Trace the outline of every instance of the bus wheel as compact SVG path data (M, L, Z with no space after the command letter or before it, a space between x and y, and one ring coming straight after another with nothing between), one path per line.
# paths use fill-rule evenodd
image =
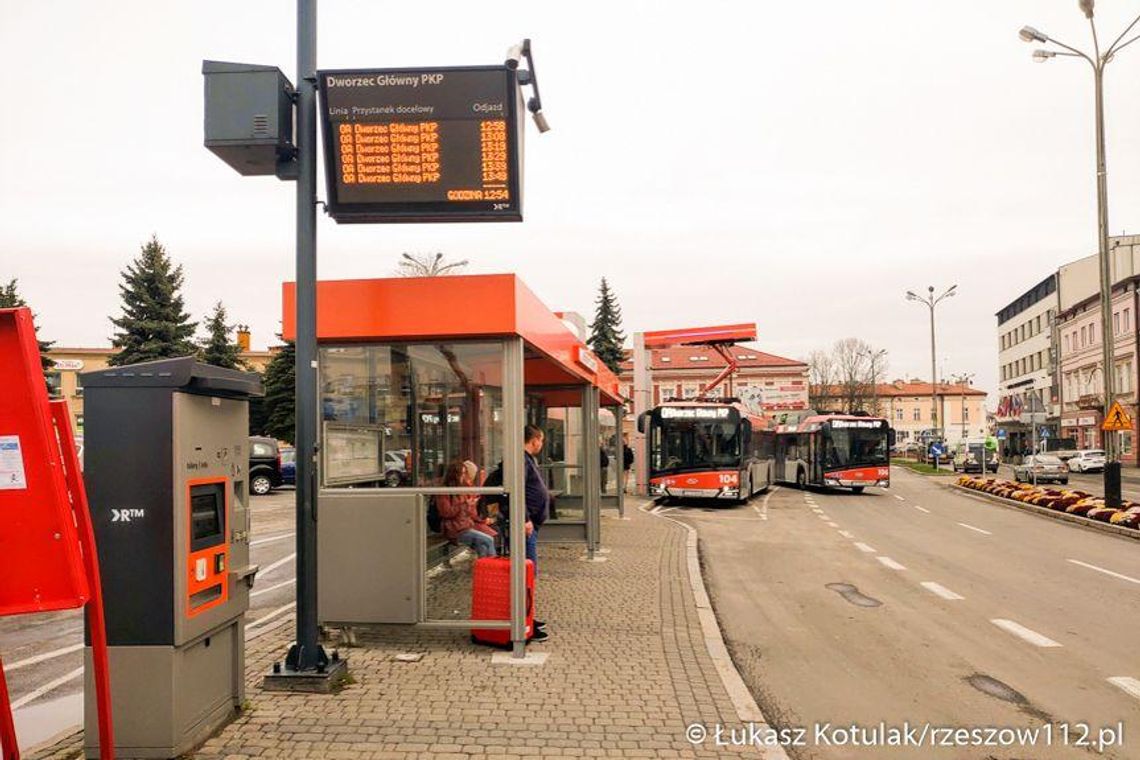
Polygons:
M797 473L796 483L798 488L802 490L806 490L807 485L806 480L806 473L804 469L799 469Z
M861 486L854 486L851 491L855 494L859 494L863 493L865 487Z

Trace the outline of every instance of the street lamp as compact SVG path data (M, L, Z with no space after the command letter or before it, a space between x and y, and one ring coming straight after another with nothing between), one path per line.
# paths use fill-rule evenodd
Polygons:
M869 347L860 350L857 354L861 357L865 357L870 360L871 368L872 404L872 413L878 417L877 371L877 363L880 358L887 354L887 349L880 349L873 352Z
M1089 21L1093 42L1093 56L1088 55L1029 26L1022 27L1018 34L1023 41L1055 45L1063 50L1038 50L1033 53L1034 61L1044 62L1057 56L1081 57L1089 64L1094 74L1097 183L1098 231L1102 326L1101 333L1103 347L1104 413L1105 418L1114 400L1114 354L1112 320L1111 276L1108 243L1107 178L1106 170L1103 83L1104 69L1118 52L1139 39L1140 34L1124 39L1140 22L1140 15L1134 19L1102 54L1094 19L1094 0L1079 0L1079 8ZM1121 503L1120 463L1117 444L1112 436L1103 436L1107 462L1104 472L1105 505L1118 508Z
M907 291L906 296L908 300L915 301L928 306L930 314L931 360L932 396L932 430L938 429L940 438L944 440L944 432L939 425L937 382L935 330L935 306L944 299L956 295L957 284L953 284L940 295L935 297L935 286L928 286L928 293L927 297L921 297L912 291Z

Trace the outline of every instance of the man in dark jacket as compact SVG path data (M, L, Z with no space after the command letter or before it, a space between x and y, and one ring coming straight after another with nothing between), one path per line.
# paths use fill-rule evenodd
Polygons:
M528 424L524 430L524 447L526 522L526 557L534 562L537 575L537 532L548 518L549 514L551 496L536 460L544 445L544 433L540 428Z

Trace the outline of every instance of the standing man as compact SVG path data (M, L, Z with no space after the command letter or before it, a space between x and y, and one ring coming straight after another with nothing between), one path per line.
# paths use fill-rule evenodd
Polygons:
M525 527L526 535L526 558L534 563L537 578L537 533L549 515L551 496L536 460L544 445L544 432L539 428L529 424L524 427L525 493L526 519ZM544 622L534 620L535 632L531 640L539 642L548 638Z
M630 445L628 434L622 434L622 465L623 469L621 478L622 486L625 492L629 493L628 484L629 474L632 470L635 459L635 455L633 450Z

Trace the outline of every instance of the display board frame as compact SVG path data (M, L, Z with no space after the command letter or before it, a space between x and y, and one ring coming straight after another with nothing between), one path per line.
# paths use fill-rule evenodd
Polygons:
M427 223L450 222L522 222L522 190L524 118L526 112L518 82L517 71L505 65L478 66L426 67L322 70L317 72L319 97L318 119L320 123L326 182L325 210L337 223ZM508 198L504 200L468 200L347 202L341 198L338 188L339 164L335 149L335 130L342 122L333 120L331 112L329 77L418 77L469 72L495 74L503 77L505 114L507 137L507 182ZM411 116L405 120L411 124L433 120Z

